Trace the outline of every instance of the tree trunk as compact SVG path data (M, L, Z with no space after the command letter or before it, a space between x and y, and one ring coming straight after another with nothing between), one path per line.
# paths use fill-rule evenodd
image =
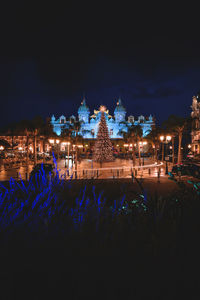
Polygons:
M157 163L158 161L158 143L156 141L155 146L155 159Z
M38 164L37 163L37 131L34 131L34 165Z
M164 143L162 141L162 161L164 161Z
M77 144L75 147L75 169L77 172L77 165L78 161L77 163L78 157L77 148Z
M134 143L133 145L132 152L133 166L135 166L136 161L135 148Z
M42 142L43 144L43 165L45 162L45 138L44 137Z
M172 137L172 163L174 166L174 137Z
M179 141L178 148L178 159L177 164L181 164L181 150L182 136L182 132L180 132L178 137Z
M141 166L141 159L140 146L139 142L137 143L138 145L138 152L139 162L139 166Z
M29 153L29 147L28 149L29 145L29 136L27 131L26 136L26 151L27 149L26 154L26 164L28 170Z

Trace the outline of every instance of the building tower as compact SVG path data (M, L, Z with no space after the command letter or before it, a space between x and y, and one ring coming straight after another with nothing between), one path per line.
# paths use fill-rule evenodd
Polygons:
M125 121L126 111L127 110L123 107L120 97L117 103L117 105L114 111L115 121L117 123L119 123Z
M85 98L84 98L78 110L78 117L80 122L87 123L89 122L89 116L90 112L88 106L87 107L86 102Z

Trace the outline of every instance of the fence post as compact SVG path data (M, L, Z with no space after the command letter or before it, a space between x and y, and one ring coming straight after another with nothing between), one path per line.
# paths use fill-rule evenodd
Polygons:
M151 174L151 169L149 167L149 177Z
M157 174L158 178L157 182L160 183L160 169L159 167L158 172Z
M134 181L134 176L133 171L131 171L132 181L133 183Z
M137 169L135 169L135 177L137 177Z

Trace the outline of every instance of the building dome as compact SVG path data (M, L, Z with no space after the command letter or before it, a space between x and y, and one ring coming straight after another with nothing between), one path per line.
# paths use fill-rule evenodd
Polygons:
M87 105L86 104L85 98L84 97L83 101L82 101L80 106L78 110L78 113L89 112L89 109Z
M119 112L126 112L126 110L123 106L120 98L117 103L117 105L114 111L114 113Z

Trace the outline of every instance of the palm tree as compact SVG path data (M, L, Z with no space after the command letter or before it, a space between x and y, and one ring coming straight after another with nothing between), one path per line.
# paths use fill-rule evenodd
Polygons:
M123 137L126 142L131 142L132 144L132 153L133 165L134 167L136 162L135 147L135 142L138 146L139 164L140 165L141 165L141 161L140 146L139 142L142 140L143 133L142 129L140 125L130 125L132 126L128 127L128 131L126 132L122 130L121 130L117 133L124 136Z
M189 118L185 118L174 115L170 115L167 120L163 122L163 126L172 134L173 138L173 142L172 147L174 147L174 139L177 135L178 137L178 155L177 164L180 164L182 159L181 156L181 147L183 134L189 124L191 119ZM174 158L173 161L174 163ZM174 153L174 149L173 152ZM172 155L174 156L174 154Z
M157 160L155 161L158 161L158 153L157 155L159 144L160 144L160 140L159 138L162 132L162 129L159 127L153 127L150 131L149 129L147 136L145 138L150 142L153 149L154 149L153 152L153 158Z
M41 128L40 129L40 134L42 134L42 138L43 146L42 145L43 151L43 164L45 161L45 146L49 139L53 137L54 137L58 136L53 132L53 128L49 121L50 120L46 120L46 122L45 122L43 127Z
M143 139L143 131L141 126L140 125L136 125L136 127L135 125L133 129L135 136L135 140L137 144L138 148L139 164L140 166L141 164L141 158L140 147L140 143Z
M77 144L83 142L83 138L82 135L79 134L81 126L81 122L79 121L75 121L71 124L72 136L71 135L72 139L72 140L75 146L75 170L77 171L78 154L78 148Z

